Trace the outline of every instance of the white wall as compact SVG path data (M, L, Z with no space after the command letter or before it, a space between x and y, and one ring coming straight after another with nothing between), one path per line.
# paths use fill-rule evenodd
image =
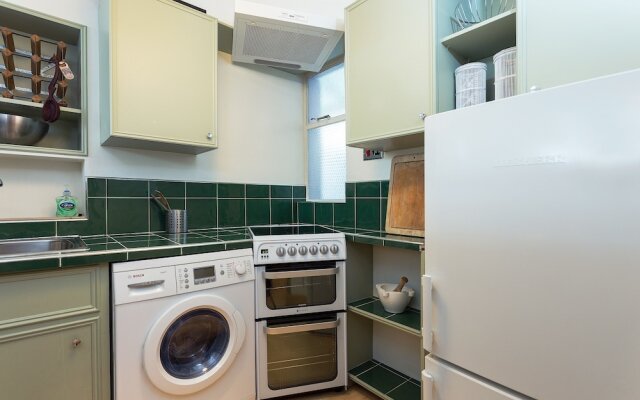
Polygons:
M54 211L53 200L67 184L81 200L80 211L84 211L84 176L90 176L282 184L306 184L303 124L303 91L301 78L284 72L259 67L234 65L227 54L219 53L218 66L218 113L219 149L197 156L107 147L102 147L99 142L98 41L98 0L7 0L13 3L88 26L89 136L89 156L83 165L64 162L0 157L0 178L6 183L0 190L0 219L50 217ZM347 181L379 180L388 179L392 155L410 153L414 150L387 153L383 160L363 162L361 149L347 148ZM353 0L252 0L258 2L302 11L343 16L343 9ZM225 23L232 24L234 0L193 0L192 3L205 9Z
M53 200L68 182L75 194L82 198L83 176L96 176L282 184L304 184L303 94L302 78L287 73L266 68L233 65L228 54L219 53L218 106L219 149L196 156L99 146L99 87L98 64L99 59L98 38L98 0L8 0L16 4L88 26L89 154L82 170L80 165L57 161L14 160L0 155L0 177L6 184L0 190L0 218L51 217ZM209 14L216 16L217 9L228 19L233 15L233 1L200 0L193 3L208 10ZM276 4L277 0L264 0Z
M415 153L424 153L424 147L389 152L385 153L383 159L377 160L362 161L363 153L362 149L347 147L347 181L351 182L377 180L388 180L390 176L390 170L391 162L394 156Z

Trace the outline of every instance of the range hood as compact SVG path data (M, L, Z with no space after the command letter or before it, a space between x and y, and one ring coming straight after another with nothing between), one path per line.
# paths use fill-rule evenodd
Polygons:
M256 64L298 71L308 71L319 72L343 35L343 23L340 19L304 13L241 0L236 0L233 37L232 60L236 62Z

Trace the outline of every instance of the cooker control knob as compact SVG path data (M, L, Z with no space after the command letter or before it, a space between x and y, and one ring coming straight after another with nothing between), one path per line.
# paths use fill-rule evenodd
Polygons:
M286 253L285 249L283 248L285 247L279 247L278 249L277 247L276 253L279 257L283 257Z
M289 255L291 256L295 256L297 251L295 247L289 247L288 252Z
M321 245L320 248L320 253L323 254L327 254L328 250L329 252L328 246L324 245Z
M310 245L309 251L311 255L316 255L318 251L318 250L317 246L313 245L311 247Z
M303 256L307 254L307 247L305 246L301 246L298 251L300 255L304 255Z
M330 250L332 254L337 254L339 250L339 248L336 244L330 246Z
M244 275L247 271L246 267L244 263L236 263L235 266L235 271L237 275Z

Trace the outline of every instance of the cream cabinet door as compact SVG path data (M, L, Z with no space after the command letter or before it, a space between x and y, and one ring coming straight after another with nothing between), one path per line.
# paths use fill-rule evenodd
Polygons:
M211 17L170 0L112 0L110 9L111 43L111 90L112 134L129 138L181 144L216 147L215 117L216 103L215 89L217 54L217 21Z
M346 93L347 144L356 146L376 141L422 132L423 126L422 114L430 114L433 94L432 79L432 36L431 0L405 0L399 1L377 0L360 0L346 9L346 57L345 61Z
M597 1L569 0L558 1L546 0L518 0L518 77L519 93L528 92L533 86L542 89L623 71L640 67L640 52L633 50L633 43L640 35L640 3L626 0Z

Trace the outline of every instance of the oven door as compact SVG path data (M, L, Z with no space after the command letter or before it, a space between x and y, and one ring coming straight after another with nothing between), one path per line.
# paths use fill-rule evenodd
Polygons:
M257 346L257 379L259 399L263 399L343 386L347 385L346 354L346 320L344 312L280 318L256 322Z
M345 261L332 261L330 262L318 262L264 265L256 267L256 319L302 314L346 310L345 287Z

